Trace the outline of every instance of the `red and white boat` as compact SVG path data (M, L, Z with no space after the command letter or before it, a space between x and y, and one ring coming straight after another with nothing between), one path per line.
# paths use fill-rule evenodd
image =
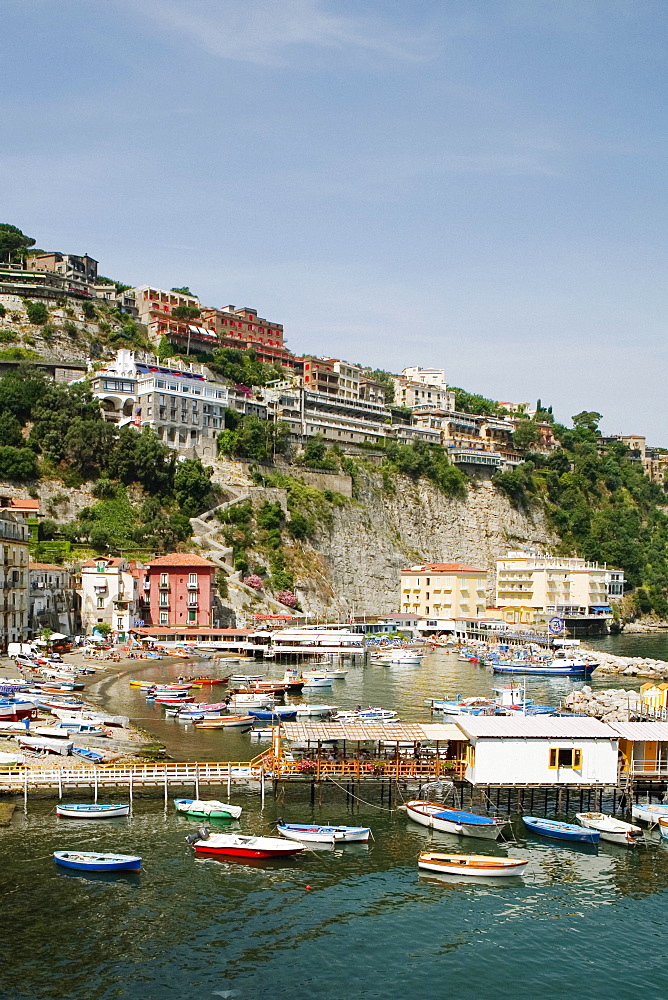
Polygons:
M270 858L285 857L299 853L305 850L304 845L281 838L247 836L232 834L214 834L194 841L192 845L196 853L245 858Z

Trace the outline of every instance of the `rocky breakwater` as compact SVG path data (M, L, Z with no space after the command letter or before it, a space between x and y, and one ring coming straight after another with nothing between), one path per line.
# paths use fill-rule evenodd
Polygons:
M606 652L595 650L594 657L599 665L596 671L596 678L604 674L618 675L630 677L635 676L660 681L668 680L668 661L649 658L620 656Z
M580 690L575 690L568 695L564 702L565 707L579 714L597 718L605 722L626 722L635 716L639 710L641 703L640 695L637 691L620 689L610 689L593 691L590 686L586 685Z

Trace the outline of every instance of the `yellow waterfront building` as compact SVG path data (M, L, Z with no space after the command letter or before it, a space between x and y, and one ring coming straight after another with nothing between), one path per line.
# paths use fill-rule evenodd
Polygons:
M485 570L458 563L431 563L411 566L401 572L401 612L446 619L461 617L477 617L485 614L487 574Z

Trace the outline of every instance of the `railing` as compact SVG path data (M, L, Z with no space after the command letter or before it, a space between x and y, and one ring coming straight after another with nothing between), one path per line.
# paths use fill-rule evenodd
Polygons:
M287 758L273 759L269 753L264 761L276 778L310 778L317 781L329 779L351 779L360 780L372 778L379 779L426 779L433 780L441 775L462 778L467 767L464 761L444 760L438 757L418 759L399 758L390 760L385 759L375 760L347 759L330 761L323 758L309 759L297 759Z

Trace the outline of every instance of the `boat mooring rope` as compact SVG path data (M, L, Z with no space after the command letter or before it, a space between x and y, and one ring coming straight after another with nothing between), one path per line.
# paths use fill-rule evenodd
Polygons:
M397 809L380 806L370 802L351 792L344 786L340 784L334 779L328 776L326 779L347 793L346 794L360 802L377 809L381 811L392 813L397 811Z

